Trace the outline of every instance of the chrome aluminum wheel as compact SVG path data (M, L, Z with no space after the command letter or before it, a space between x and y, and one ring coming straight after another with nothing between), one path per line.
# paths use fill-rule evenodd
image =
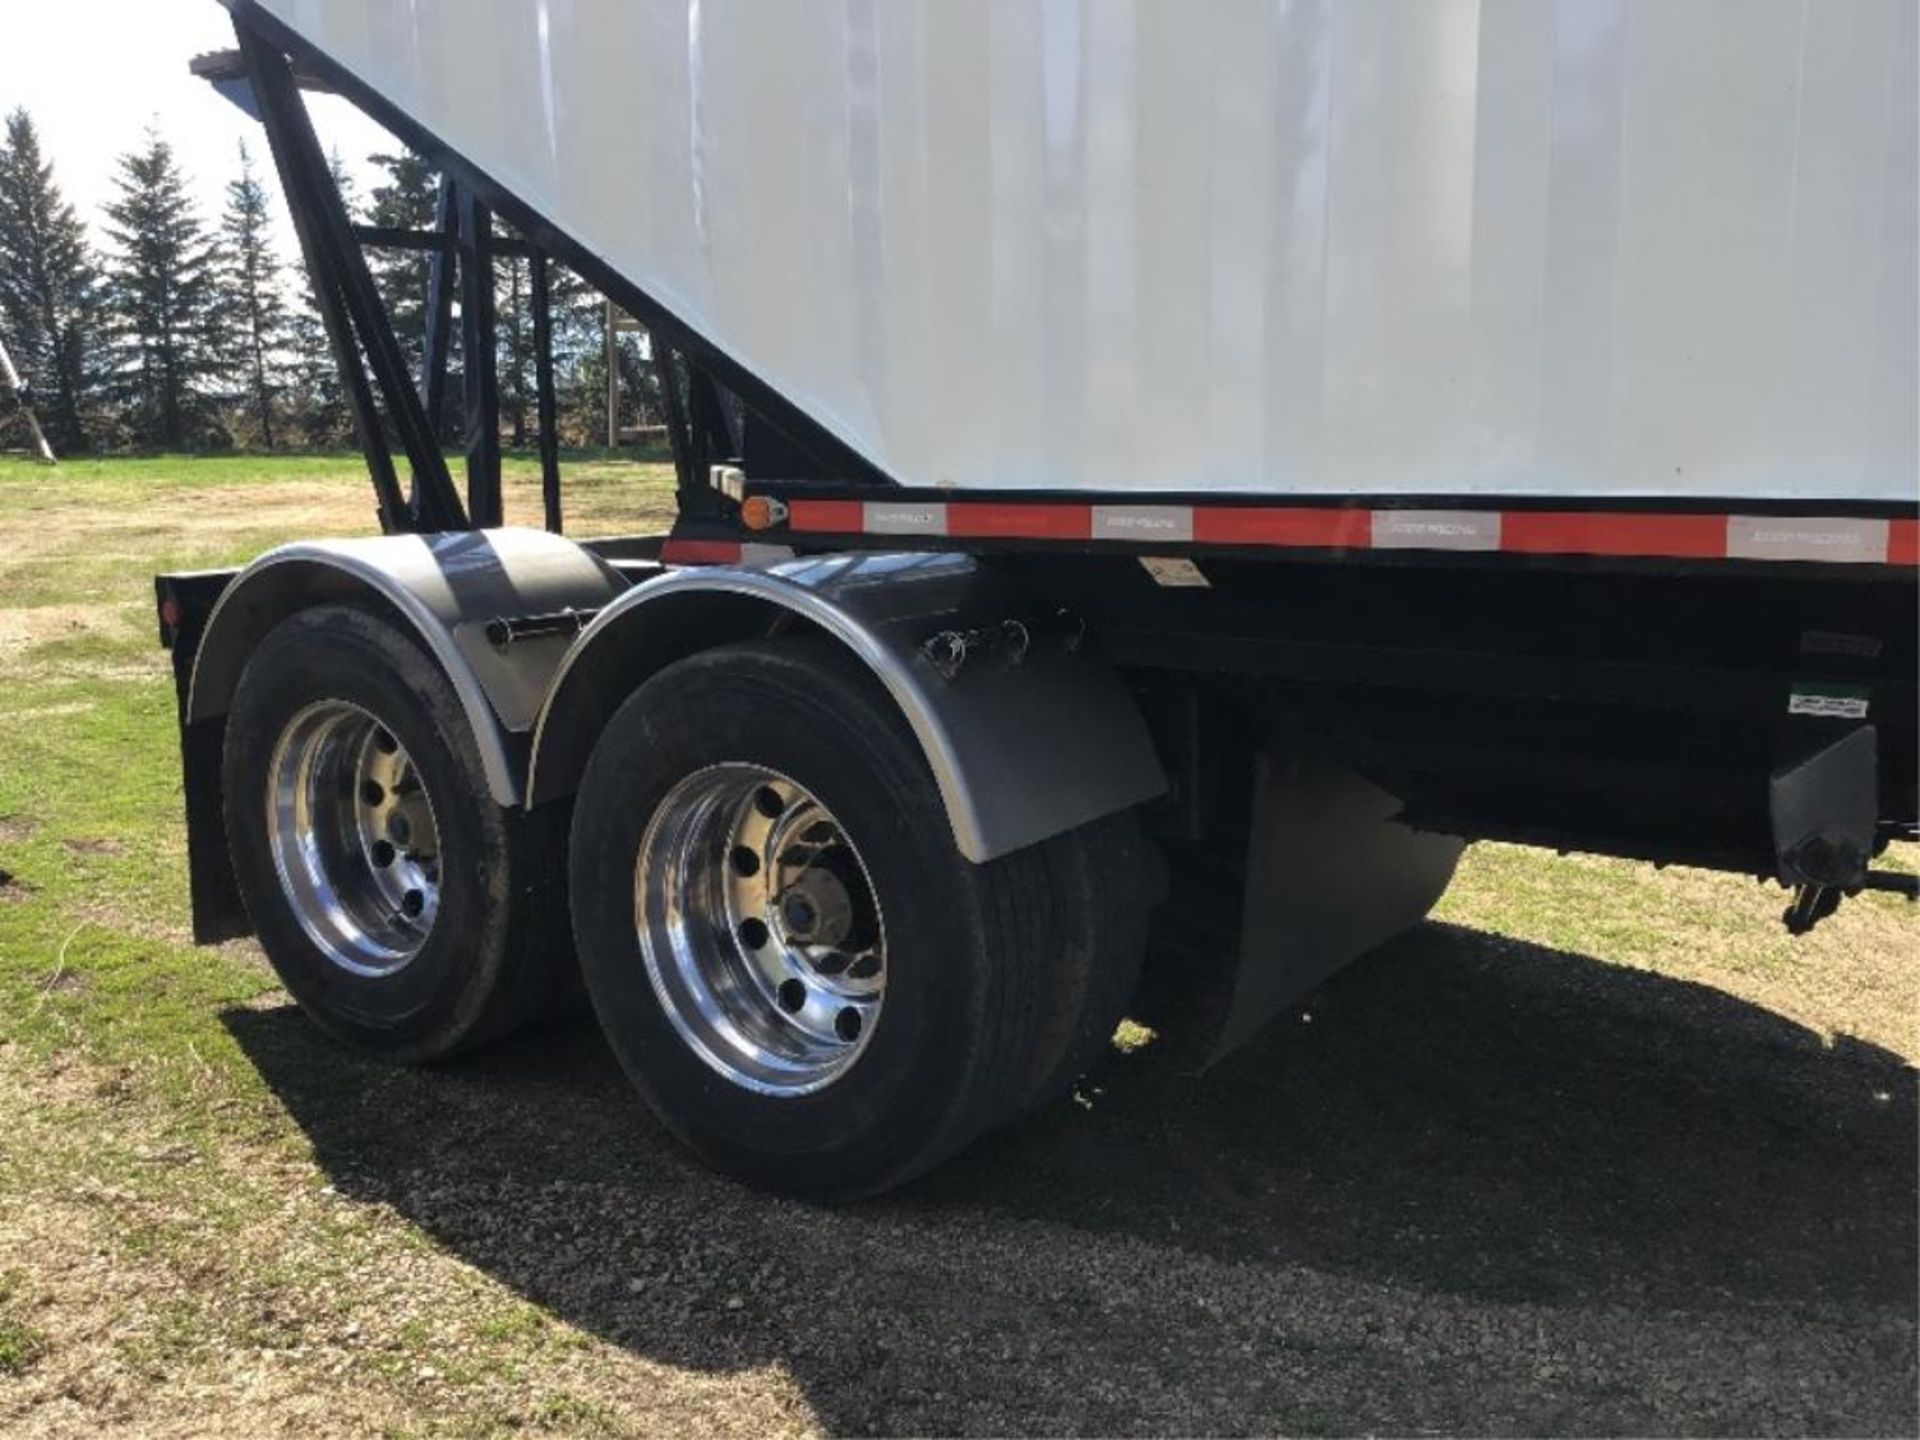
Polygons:
M764 1095L791 1096L816 1092L843 1075L868 1045L880 1017L886 982L885 925L865 863L836 818L804 787L777 772L750 764L730 763L705 768L675 784L658 806L641 841L635 874L635 914L641 950L653 989L672 1025L703 1061L734 1083Z
M390 730L362 708L343 701L321 701L299 712L282 732L269 767L266 798L268 838L281 887L306 934L336 965L359 976L395 974L416 956L432 930L440 898L439 837L431 801L411 760Z

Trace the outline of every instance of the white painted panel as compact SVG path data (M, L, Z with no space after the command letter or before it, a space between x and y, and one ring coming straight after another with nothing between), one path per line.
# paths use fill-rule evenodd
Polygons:
M265 0L269 9L904 483L1098 491L1914 499L1917 485L1916 0L786 0Z

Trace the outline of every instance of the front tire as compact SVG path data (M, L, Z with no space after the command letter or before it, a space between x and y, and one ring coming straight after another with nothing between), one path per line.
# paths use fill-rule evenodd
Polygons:
M394 1063L428 1062L483 1043L562 1005L575 982L560 879L564 818L510 814L488 792L470 726L448 679L419 645L383 619L354 608L323 605L297 613L269 632L247 663L227 720L223 773L225 819L235 876L262 947L285 987L316 1025L343 1042Z

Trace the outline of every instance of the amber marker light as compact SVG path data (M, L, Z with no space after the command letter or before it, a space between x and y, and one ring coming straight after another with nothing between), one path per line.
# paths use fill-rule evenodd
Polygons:
M779 500L766 496L751 496L742 502L740 514L742 522L747 529L754 531L763 531L774 527L784 522L788 513L786 505Z

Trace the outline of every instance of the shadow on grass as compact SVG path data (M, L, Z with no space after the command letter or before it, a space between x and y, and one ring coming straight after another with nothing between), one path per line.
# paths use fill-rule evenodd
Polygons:
M1605 1303L1635 1315L1699 1317L1770 1301L1868 1330L1912 1319L1916 1254L1916 1073L1888 1052L1844 1039L1835 1045L1722 992L1452 927L1431 924L1351 968L1257 1042L1199 1078L1181 1074L1151 1046L1116 1058L1082 1093L981 1144L903 1194L833 1213L754 1195L701 1172L633 1097L589 1022L532 1036L426 1074L383 1071L328 1046L291 1011L230 1013L229 1027L312 1140L317 1158L344 1193L391 1204L452 1250L572 1322L666 1362L706 1369L785 1362L832 1430L994 1428L1035 1412L986 1405L1021 1393L1006 1360L981 1357L981 1333L1046 1340L1082 1394L1122 1398L1054 1415L1054 1427L1117 1431L1144 1425L1235 1430L1253 1413L1287 1428L1499 1428L1501 1421L1415 1356L1398 1384L1434 1387L1389 1409L1234 1408L1232 1357L1182 1347L1182 1324L1127 1338L1096 1293L1037 1316L990 1313L1021 1244L1134 1242L1122 1276L1227 1263L1297 1278L1296 1263L1341 1284L1376 1280L1454 1299ZM1533 1427L1663 1427L1661 1411L1589 1409L1515 1411ZM1886 1364L1887 1395L1859 1395L1862 1413L1912 1413L1898 1361ZM1142 1364L1193 1406L1142 1412ZM1675 1428L1710 1426L1709 1414L1681 1409ZM1801 1376L1761 1378L1791 1396Z

